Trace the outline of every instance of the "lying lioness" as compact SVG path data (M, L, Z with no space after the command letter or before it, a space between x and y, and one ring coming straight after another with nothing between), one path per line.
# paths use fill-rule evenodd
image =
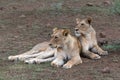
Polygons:
M25 53L19 55L13 56L9 56L8 59L11 60L16 60L25 61L27 63L39 63L43 62L52 61L51 64L52 66L56 66L59 67L63 65L63 68L70 68L74 65L76 65L80 63L82 63L82 61L80 57L81 48L81 44L80 43L77 39L78 38L76 38L71 35L69 30L63 29L59 29L55 28L54 27L53 32L50 42L45 42L38 44L29 51ZM64 60L67 60L67 62L66 64Z
M100 55L108 55L108 52L103 50L98 46L96 37L96 33L91 24L92 19L91 18L81 19L77 18L76 20L77 26L75 28L75 34L79 39L82 45L82 53L86 56L92 59L100 59L101 58ZM96 53L98 54L95 54Z
M63 68L70 68L74 65L76 65L80 63L82 63L82 61L80 57L81 48L81 44L80 43L76 38L71 35L69 30L63 29L59 29L55 28L54 30L53 28L53 33L51 37L51 39L49 43L49 46L53 49L55 53L54 52L54 57L46 58L46 60L49 59L53 60L51 63L52 67L53 66L59 67L63 65ZM34 58L24 61L28 63L33 63L33 62L37 63L41 63L42 60L39 58L39 56L36 58ZM67 60L67 62L66 64L64 60Z
M57 51L55 55L55 59L53 60L51 64L52 66L56 66L58 67L63 65L63 68L70 68L74 65L76 65L82 63L82 61L80 57L81 48L81 44L80 43L77 39L78 38L76 38L70 34L70 31L66 29L59 29L55 28L53 31L52 38L51 36L50 44L49 44L51 48L57 48ZM64 64L64 60L67 59L69 60Z

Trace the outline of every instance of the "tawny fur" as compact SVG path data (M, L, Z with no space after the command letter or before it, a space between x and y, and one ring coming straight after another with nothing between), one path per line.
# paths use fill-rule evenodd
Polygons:
M24 61L26 63L32 63L36 62L39 63L43 62L52 61L54 58L54 55L55 51L54 53L55 50L51 49L53 48L50 48L48 44L50 43L48 42L42 42L44 43L40 43L35 46L30 50L22 54L17 55L13 56L9 56L8 59L9 60L14 61L18 60L16 61L20 60L18 61ZM50 57L50 59L45 59L49 57ZM53 57L51 57L52 55Z
M70 68L75 65L82 63L82 61L80 57L81 47L81 45L77 38L76 38L71 35L69 30L63 29L55 29L57 28L53 29L53 32L50 42L45 42L38 44L34 47L31 50L19 55L11 56L8 57L9 60L17 60L24 61L26 63L32 63L30 64L36 63L40 63L45 62L52 61L51 64L52 66L56 66L58 67L63 66L63 68ZM65 61L66 58L68 60L67 63L65 63L64 59Z
M76 20L77 26L75 28L75 34L79 39L82 45L82 53L87 57L93 59L99 59L102 57L99 55L108 55L108 52L103 50L98 46L96 36L96 32L93 28L91 24L92 19L90 18L82 19L82 20L78 18Z
M81 44L80 43L77 39L78 38L76 38L71 35L69 30L63 29L54 29L53 32L52 37L50 41L50 46L53 48L57 48L57 55L56 53L55 58L51 63L52 66L56 66L58 67L63 66L63 68L70 68L75 65L82 63L82 61L80 57L81 48ZM67 59L68 59L66 63L64 65L64 60Z

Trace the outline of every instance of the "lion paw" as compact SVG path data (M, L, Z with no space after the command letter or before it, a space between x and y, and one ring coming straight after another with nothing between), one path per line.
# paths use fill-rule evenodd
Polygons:
M10 56L9 55L8 60L13 61L17 61L18 60L18 56Z
M51 66L57 67L61 67L61 65L57 63L53 63L52 61Z
M108 55L108 51L104 51L98 54L100 54L100 55L104 56Z
M102 57L97 54L94 54L92 57L92 59L100 59Z
M53 61L51 64L51 66L57 67L61 67L64 63L63 61Z
M29 59L31 60L25 60L24 63L29 64L34 64L35 62L35 60L33 59Z
M72 67L72 65L70 64L65 64L64 63L63 68L68 69Z

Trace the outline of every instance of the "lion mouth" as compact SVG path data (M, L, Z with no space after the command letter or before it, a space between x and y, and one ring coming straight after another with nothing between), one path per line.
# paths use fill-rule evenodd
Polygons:
M79 31L75 31L75 34L80 34L80 32Z
M54 49L55 48L57 48L57 46L49 46Z
M75 31L75 36L79 37L80 36L82 35L77 31Z

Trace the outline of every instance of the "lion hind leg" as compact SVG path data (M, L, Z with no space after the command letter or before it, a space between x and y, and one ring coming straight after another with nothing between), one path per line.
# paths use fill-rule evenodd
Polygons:
M9 55L8 60L13 61L17 61L19 56L20 55L15 55L17 56L10 56Z
M24 53L17 55L13 56L9 56L8 59L8 60L13 61L17 61L18 60L22 61L26 59L26 58L35 57L33 56L38 56L39 54L37 53L45 51L47 48L47 45L49 44L45 43L41 43L36 45L32 48L32 49ZM42 47L42 44L45 44L46 46ZM36 55L33 55L34 54Z
M56 50L47 49L47 50L36 54L30 55L28 55L30 59L26 60L25 59L25 63L38 63L45 62L53 60L55 51ZM34 57L36 58L31 58ZM53 57L51 57L52 55Z
M35 57L43 55L45 52L43 51L41 52L29 55L24 55L17 58L21 61L25 61L27 59L31 58L35 58Z
M46 51L42 54L37 57L39 59L50 58L48 57L54 56L55 52L55 50L49 50L51 51Z
M52 56L54 56L55 50L51 49L46 49L46 50L41 52L32 54L30 55L25 55L18 58L20 59L18 60L23 61L29 58L36 58L41 59L48 58Z
M28 51L24 53L17 55L14 56L10 56L9 55L8 60L12 61L16 61L20 59L21 58L22 58L27 55L30 55L36 53L36 51L35 51L31 49L31 50Z
M22 54L13 56L9 56L8 59L8 60L13 61L18 61L16 60L23 61L28 58L35 57L39 55L43 54L43 52L38 53L34 53L36 52L31 50L29 51L28 51Z

